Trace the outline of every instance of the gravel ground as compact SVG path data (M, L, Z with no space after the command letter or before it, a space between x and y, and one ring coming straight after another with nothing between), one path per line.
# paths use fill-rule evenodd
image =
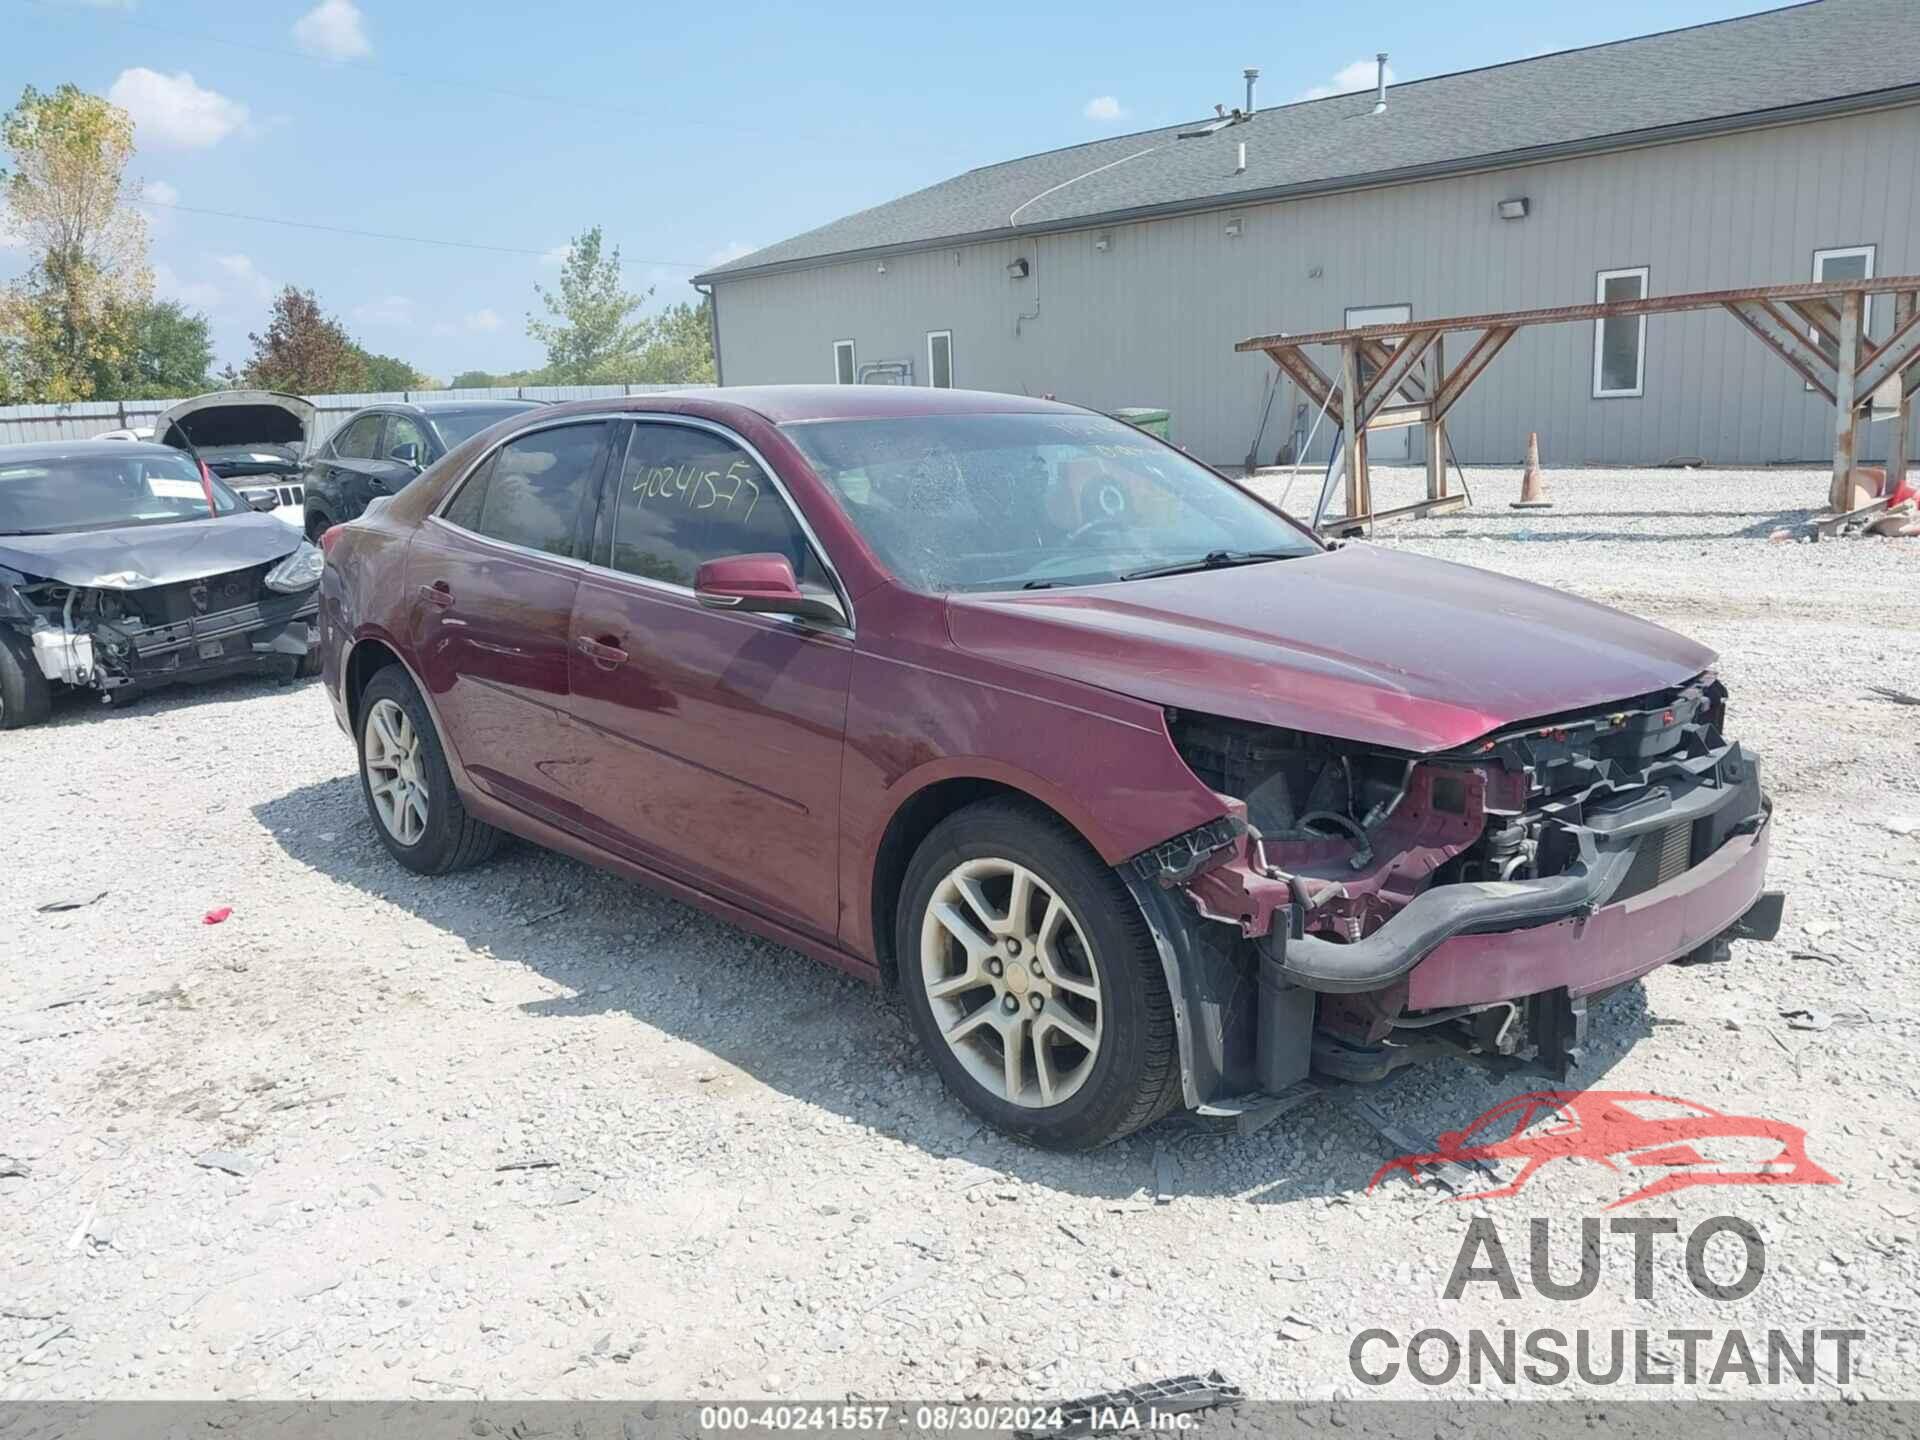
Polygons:
M1766 1278L1744 1300L1699 1296L1664 1241L1650 1301L1634 1299L1627 1236L1605 1236L1600 1285L1578 1302L1542 1299L1527 1280L1527 1219L1552 1219L1558 1277L1577 1269L1576 1227L1631 1187L1584 1162L1549 1167L1516 1199L1449 1204L1443 1191L1367 1182L1394 1149L1344 1109L1320 1100L1245 1139L1179 1116L1093 1156L1051 1157L982 1131L941 1090L896 1007L861 985L584 865L520 845L474 873L423 882L388 861L363 816L350 750L316 686L243 681L150 697L121 712L68 704L46 728L0 737L0 1152L0 1275L0 1397L1061 1396L1216 1366L1257 1397L1357 1394L1347 1347L1360 1329L1579 1328L1863 1328L1849 1394L1916 1394L1916 1000L1920 998L1920 769L1914 712L1873 696L1873 683L1920 693L1914 650L1920 542L1767 543L1825 492L1811 472L1549 472L1552 512L1510 512L1514 472L1476 471L1480 509L1382 532L1381 542L1553 583L1686 630L1722 652L1735 732L1765 757L1778 812L1773 879L1790 890L1789 926L1777 943L1738 945L1731 965L1662 970L1597 1008L1586 1085L1653 1089L1800 1125L1835 1186L1694 1190L1626 1213L1747 1217L1766 1239ZM1540 1085L1449 1062L1402 1074L1372 1094L1397 1124L1427 1137ZM1473 1216L1493 1218L1521 1280L1518 1300L1482 1282L1451 1302L1440 1293ZM1840 1389L1829 1347L1815 1393ZM1432 1394L1402 1375L1385 1393Z

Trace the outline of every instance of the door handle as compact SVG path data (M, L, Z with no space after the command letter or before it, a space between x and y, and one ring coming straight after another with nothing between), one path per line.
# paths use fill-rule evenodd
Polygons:
M449 585L443 580L420 586L418 590L419 597L425 602L439 608L450 608L455 601Z
M628 651L614 644L582 635L576 637L575 644L580 653L592 660L599 668L610 670L627 661L629 657Z

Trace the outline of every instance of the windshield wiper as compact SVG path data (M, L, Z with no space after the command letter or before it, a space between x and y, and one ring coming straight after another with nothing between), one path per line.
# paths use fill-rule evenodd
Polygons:
M1197 559L1122 573L1120 580L1129 581L1233 567L1270 561L1294 558L1297 552L1245 551L1216 550Z

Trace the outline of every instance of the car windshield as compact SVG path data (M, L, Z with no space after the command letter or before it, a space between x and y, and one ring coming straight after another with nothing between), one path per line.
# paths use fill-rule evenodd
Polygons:
M194 462L184 455L126 454L110 450L98 456L65 455L44 459L9 462L0 457L0 534L48 534L208 518L208 486ZM216 478L210 482L216 514L230 515L244 508L238 497Z
M1071 414L973 414L794 423L785 428L884 563L907 585L933 594L1102 583L1163 572L1309 555L1319 548L1305 532L1230 482L1131 426L1101 416Z
M445 449L451 450L485 429L529 407L512 406L468 411L436 412L431 417L431 423Z

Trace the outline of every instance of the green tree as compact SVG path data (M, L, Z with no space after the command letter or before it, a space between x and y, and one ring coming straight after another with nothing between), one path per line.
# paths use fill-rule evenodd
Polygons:
M250 385L305 395L364 391L369 387L365 356L337 320L325 314L313 292L288 286L274 300L267 332L248 336L254 348L244 375Z
M625 379L652 336L652 322L637 315L653 291L633 292L624 289L619 248L605 249L599 225L574 238L555 292L536 284L535 289L547 312L547 318L528 314L527 333L546 347L553 384L605 383Z
M623 381L654 384L711 384L716 380L712 344L710 300L703 298L698 305L681 302L667 307L651 320L652 334L630 372L619 377Z
M482 370L469 370L455 375L449 382L449 388L457 389L468 388L492 388L498 383L496 377L490 373Z
M151 290L144 223L127 202L125 170L133 154L133 124L124 110L69 84L48 95L26 86L19 103L0 120L0 139L9 163L0 173L5 212L0 227L23 240L33 259L26 275L8 287L0 306L10 387L36 400L63 401L91 397L97 376L125 363L130 339L128 323L133 307L145 302Z
M117 363L96 365L93 377L93 396L99 399L152 399L191 396L212 387L213 353L207 317L172 301L150 301L119 309L114 317L125 346Z
M425 377L411 365L394 357L372 353L355 346L366 373L365 387L372 392L406 391L419 388L427 388Z

